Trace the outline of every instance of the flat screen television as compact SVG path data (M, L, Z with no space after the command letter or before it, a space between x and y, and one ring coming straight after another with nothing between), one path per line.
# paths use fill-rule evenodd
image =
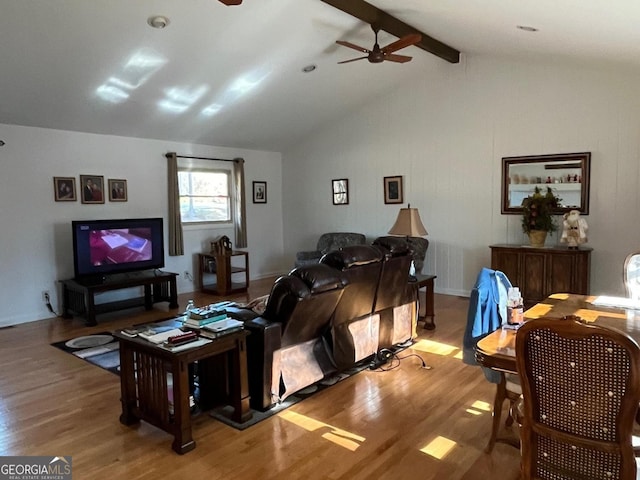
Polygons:
M76 279L104 277L111 274L121 273L160 268L164 267L164 245L163 218L143 218L141 219L120 219L77 221L72 221L74 269Z

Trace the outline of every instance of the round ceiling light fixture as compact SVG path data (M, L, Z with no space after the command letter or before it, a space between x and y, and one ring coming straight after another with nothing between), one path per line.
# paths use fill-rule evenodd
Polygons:
M150 16L147 21L147 22L151 27L159 29L163 29L169 25L170 21L167 17L160 15L153 15L155 16Z
M304 67L303 67L302 71L305 73L309 73L314 71L318 67L314 64L311 64Z
M517 25L516 28L528 32L537 32L538 30L539 29L534 27L522 25Z

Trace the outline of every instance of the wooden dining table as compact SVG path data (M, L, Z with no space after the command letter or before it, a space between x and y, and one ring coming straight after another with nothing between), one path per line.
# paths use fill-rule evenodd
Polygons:
M543 301L533 306L524 313L525 321L543 317L560 318L570 315L575 315L586 321L615 328L627 334L640 344L640 309L640 305L633 305L629 299L623 298L558 293L549 296ZM476 348L476 359L480 365L499 371L517 373L515 350L516 334L517 330L503 327L496 330L479 341Z

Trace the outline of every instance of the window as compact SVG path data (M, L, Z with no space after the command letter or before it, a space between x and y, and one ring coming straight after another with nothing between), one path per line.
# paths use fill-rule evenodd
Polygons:
M178 180L179 188L181 221L186 224L193 223L231 222L231 199L230 195L231 175L230 170L213 170L178 167Z

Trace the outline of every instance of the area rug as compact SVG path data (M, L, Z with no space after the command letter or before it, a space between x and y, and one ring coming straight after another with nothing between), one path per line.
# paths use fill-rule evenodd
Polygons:
M119 341L109 332L102 332L91 335L78 337L64 341L52 343L51 345L77 357L89 363L97 366L117 375L119 375L120 366L119 349Z
M267 411L264 412L251 409L252 417L244 423L238 423L230 418L233 413L233 407L229 406L223 406L217 407L209 411L209 415L219 421L239 430L243 430L252 426L267 418L268 418L312 396L321 391L370 367L370 362L366 361L355 366L347 370L328 377L308 387L293 394Z
M232 420L233 406L218 406L207 412L212 418L232 427L242 431L314 395L319 392L368 368L372 368L372 360L365 360L346 370L328 377L290 396L284 401L265 412L251 409L252 416L248 421L241 423ZM91 335L78 337L64 341L52 343L51 346L58 348L65 352L117 375L120 371L119 342L110 332L101 332ZM392 353L396 354L409 346L412 342L393 348Z

